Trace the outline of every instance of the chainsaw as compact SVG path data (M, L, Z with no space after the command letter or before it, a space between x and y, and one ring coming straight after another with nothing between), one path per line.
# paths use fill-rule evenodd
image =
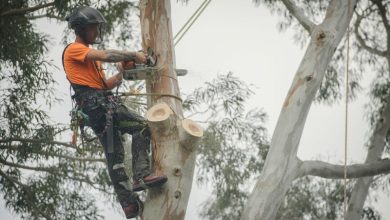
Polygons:
M125 70L123 76L124 79L129 80L135 80L143 78L146 78L147 76L151 76L151 74L157 70L156 66L157 62L157 57L155 54L153 49L149 47L147 51L146 62L142 64L138 64L133 61L124 62L123 67Z
M156 67L157 63L157 57L155 54L153 49L149 47L147 51L146 63L142 64L138 64L133 61L129 61L123 64L123 68L125 69L123 76L124 80L139 80L149 78L158 71L158 68ZM187 74L187 70L183 69L175 69L176 75L179 76L183 76Z

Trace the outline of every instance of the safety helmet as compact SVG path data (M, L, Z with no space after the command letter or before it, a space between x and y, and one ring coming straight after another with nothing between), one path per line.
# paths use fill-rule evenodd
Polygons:
M103 15L97 10L91 7L87 6L82 6L75 9L74 10L70 15L65 18L68 22L68 26L72 29L74 29L76 34L83 38L87 43L92 44L96 44L101 43L102 39L102 34L104 27L107 22ZM91 25L92 24L98 24L98 28L99 34L98 38L94 41L92 42L88 42L86 38L85 28L87 25Z

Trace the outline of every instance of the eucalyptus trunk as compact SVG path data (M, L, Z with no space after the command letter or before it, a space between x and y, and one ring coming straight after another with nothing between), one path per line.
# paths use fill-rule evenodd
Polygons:
M202 129L191 120L183 118L182 99L181 101L177 77L175 70L175 57L172 39L171 14L170 0L158 0L151 1L145 0L140 2L140 19L143 45L144 49L153 48L157 58L157 69L151 78L146 80L146 85L147 93L152 94L148 98L148 106L147 119L152 132L152 144L153 166L154 171L158 174L164 173L168 176L168 181L163 187L159 188L149 189L145 204L145 208L143 212L143 219L152 220L167 219L171 220L184 219L191 189L195 164L197 143L202 135Z
M318 25L308 24L306 20L301 22L305 24L311 35L311 40L295 76L282 108L271 142L270 149L261 174L247 202L241 219L265 219L270 220L274 219L279 208L285 197L285 195L292 183L300 175L300 162L297 156L297 152L299 143L310 107L324 77L325 72L330 61L347 29L356 0L349 1L341 0L332 0L329 4L325 17L322 23Z

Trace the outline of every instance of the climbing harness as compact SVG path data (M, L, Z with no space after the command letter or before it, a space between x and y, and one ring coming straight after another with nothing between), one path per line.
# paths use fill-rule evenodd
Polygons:
M88 143L96 138L87 138L84 130L85 126L90 126L90 121L88 115L82 111L86 108L89 110L97 108L101 105L106 107L107 111L106 116L106 125L102 133L107 132L108 136L107 138L108 142L109 149L113 151L112 131L113 129L112 125L113 115L114 110L118 105L114 99L111 95L107 96L108 101L105 105L104 98L105 94L99 94L97 98L96 92L94 96L90 91L86 92L88 94L80 94L85 92L76 92L75 87L79 87L83 90L89 87L83 86L79 86L74 84L67 78L70 83L70 94L72 89L72 87L75 92L71 97L72 108L70 112L71 120L72 139L72 145L74 145L79 153L83 151L77 147L77 142L78 130L80 129L81 136L82 148L84 148L84 141L85 139ZM98 65L96 61L93 61L94 66L104 87L104 88L108 88L102 76L101 69ZM64 49L62 55L62 62L64 71L66 72L64 62L64 56L66 49L73 43L69 43ZM85 99L90 100L94 100L93 104L88 103ZM77 102L76 99L81 99Z
M107 101L101 104L106 108L106 113L105 115L106 119L106 123L103 131L99 134L96 135L101 136L105 134L107 135L107 153L113 153L114 151L113 147L114 145L113 139L114 135L114 122L113 115L115 110L120 104L117 99L114 95L108 95L107 97L106 95Z
M80 153L82 153L82 149L78 148L76 142L77 144L77 140L78 130L80 128L82 144L83 148L84 146L84 142L85 134L84 130L85 126L89 124L89 116L82 112L82 110L77 106L73 108L72 109L70 113L71 118L71 122L70 126L72 131L73 131L72 138L72 145L76 147L76 150Z

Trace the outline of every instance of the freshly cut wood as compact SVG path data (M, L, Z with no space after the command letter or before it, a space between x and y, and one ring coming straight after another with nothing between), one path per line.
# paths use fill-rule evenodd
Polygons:
M173 112L171 108L165 103L162 102L155 105L147 111L146 117L152 130L163 131L167 131L171 129L175 124L173 116Z
M159 122L164 121L169 118L172 113L173 115L173 112L169 106L165 103L158 103L148 110L146 117L148 121L153 122Z
M158 60L157 64L158 70L152 77L147 77L145 84L147 93L156 94L165 94L161 96L148 96L148 106L152 107L147 114L148 123L151 129L153 141L152 142L153 170L157 172L161 171L167 175L168 180L163 187L159 187L149 190L145 202L145 206L142 217L143 220L184 220L193 181L196 157L196 151L185 150L180 144L180 134L183 130L180 119L183 119L183 111L178 82L177 75L182 75L187 71L181 71L175 70L175 58L174 47L172 39L171 12L170 0L160 0L156 1L140 0L139 4L141 29L142 44L143 48L153 48Z
M188 150L194 150L197 146L199 141L203 135L203 129L198 124L193 121L189 119L184 119L182 122L182 128L183 128L180 133L180 142L181 146Z

